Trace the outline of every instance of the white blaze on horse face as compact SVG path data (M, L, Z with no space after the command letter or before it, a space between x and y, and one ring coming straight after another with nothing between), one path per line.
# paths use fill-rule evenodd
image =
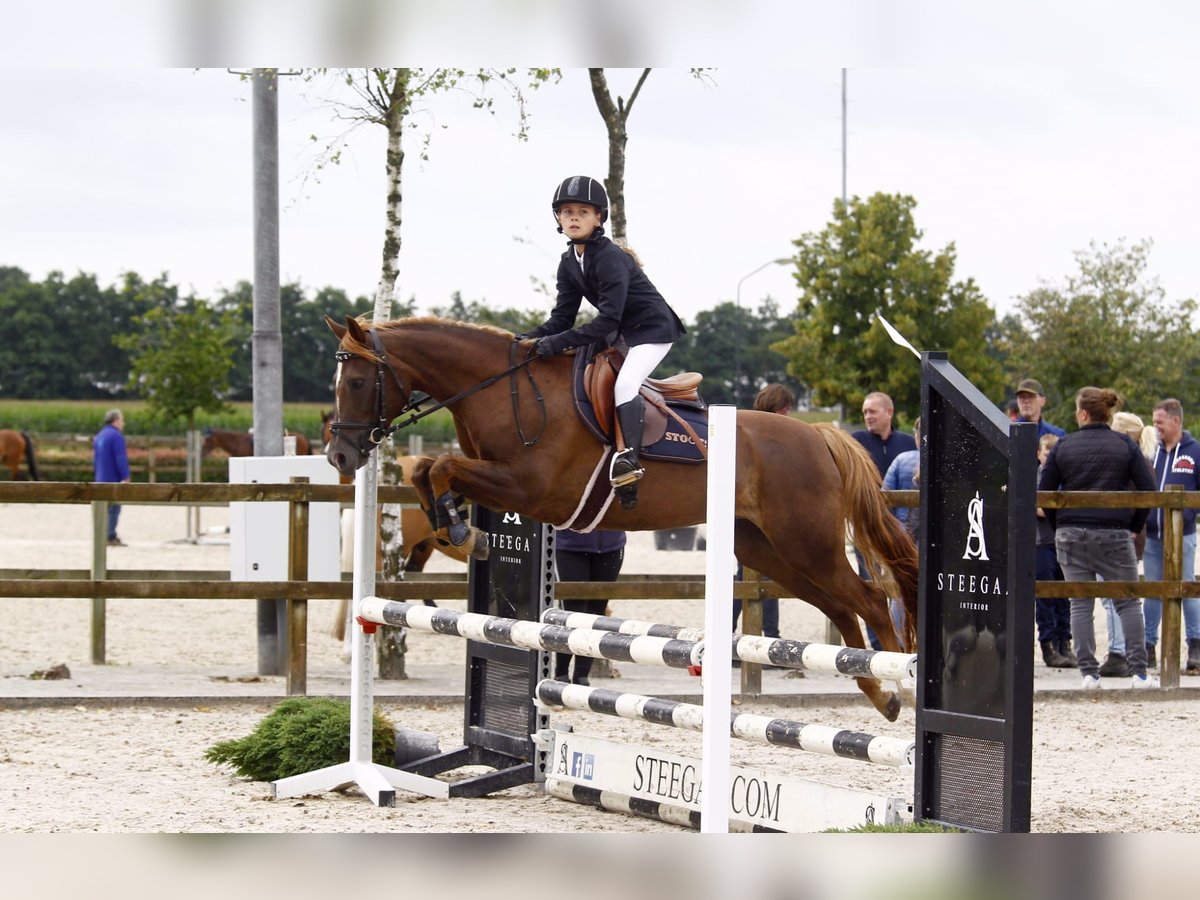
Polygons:
M343 371L343 362L339 360L336 367L334 388L335 396L341 380Z

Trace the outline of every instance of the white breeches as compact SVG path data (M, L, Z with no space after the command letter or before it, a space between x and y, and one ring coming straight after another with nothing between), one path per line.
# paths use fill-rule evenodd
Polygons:
M629 348L614 387L614 401L618 406L636 398L642 383L653 371L671 349L672 343L642 344Z

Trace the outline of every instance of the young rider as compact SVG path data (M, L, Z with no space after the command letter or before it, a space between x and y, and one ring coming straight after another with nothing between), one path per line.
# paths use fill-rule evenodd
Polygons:
M646 276L634 256L605 237L603 225L608 215L608 199L602 183L584 175L566 178L555 191L551 205L560 233L565 233L570 242L557 271L557 301L548 321L519 337L539 339L535 349L540 356L550 356L591 343L614 345L620 337L629 348L613 389L617 415L625 446L614 457L610 466L610 479L627 509L636 504L636 484L645 472L638 462L643 426L643 401L638 390L686 328ZM574 328L582 298L596 307L597 313L592 321Z

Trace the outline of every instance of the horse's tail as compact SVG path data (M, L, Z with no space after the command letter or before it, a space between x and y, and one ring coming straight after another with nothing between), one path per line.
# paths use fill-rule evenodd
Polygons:
M25 446L25 456L31 480L36 481L40 480L36 459L33 441L27 432L22 431L21 434L24 440Z
M906 619L903 638L908 650L916 651L917 642L918 555L912 538L884 501L880 476L872 458L856 440L832 423L819 423L814 426L820 433L832 455L843 480L843 495L855 545L863 555L871 571L889 575L895 585L882 584L889 593L902 599L906 613Z

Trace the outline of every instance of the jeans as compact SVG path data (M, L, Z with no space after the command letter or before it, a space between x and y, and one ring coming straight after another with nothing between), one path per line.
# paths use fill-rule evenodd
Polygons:
M1147 581L1158 581L1162 579L1163 567L1163 541L1148 536L1143 557L1145 577ZM1145 630L1147 643L1157 646L1162 603L1159 598L1147 598L1145 602ZM1185 626L1185 637L1190 640L1200 639L1200 598L1186 598L1182 601ZM1197 536L1195 532L1183 536L1182 579L1190 582L1194 577Z
M1039 643L1052 642L1056 643L1071 640L1070 619L1070 601L1062 598L1035 598L1035 620L1037 627L1037 638ZM1052 545L1043 544L1036 547L1036 577L1038 581L1064 580L1061 568L1058 564L1055 549Z
M762 633L763 637L776 638L780 637L779 628L779 598L763 598L762 603ZM734 598L733 603L732 628L736 633L738 620L742 609L742 600Z
M1133 545L1133 537L1126 528L1060 527L1056 533L1056 553L1067 581L1136 581L1138 577L1137 560ZM1098 676L1099 665L1095 655L1096 647L1094 624L1095 598L1071 598L1071 626L1080 674ZM1126 641L1127 659L1134 675L1144 675L1146 670L1145 626L1140 598L1114 600Z
M1109 652L1121 656L1125 656L1126 652L1123 629L1120 624L1120 620L1117 614L1115 604L1112 598L1103 598L1101 602L1105 610L1108 636ZM1142 607L1145 614L1145 601Z
M118 539L117 532L117 525L121 510L121 504L110 503L107 510L107 539L111 541Z

